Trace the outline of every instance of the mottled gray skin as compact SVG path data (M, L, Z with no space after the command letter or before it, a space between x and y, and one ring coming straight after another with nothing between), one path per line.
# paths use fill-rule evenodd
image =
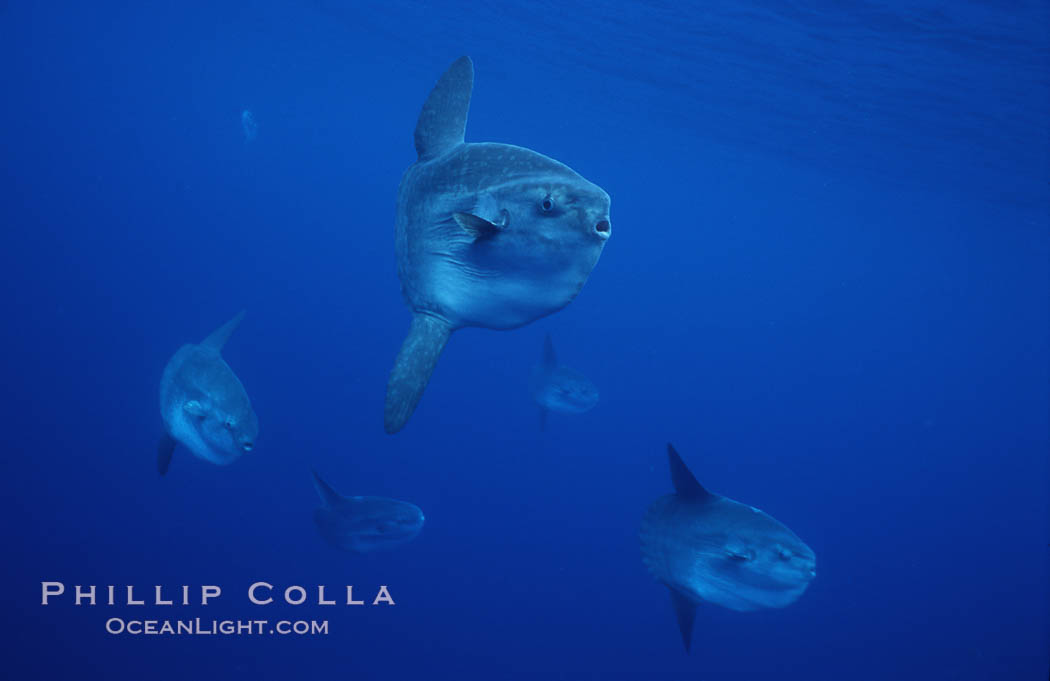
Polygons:
M530 391L534 401L544 410L573 414L587 412L599 402L599 392L595 385L586 377L571 368L558 364L551 339L547 335L541 361L533 367L530 376Z
M815 554L791 530L761 510L706 491L696 481L669 445L672 473L677 493L659 498L649 508L642 522L640 533L643 561L655 578L670 588L687 649L694 605L704 601L738 611L784 607L798 599L815 576ZM683 621L683 608L688 611L688 626Z
M424 521L423 513L418 507L410 503L382 497L343 497L321 479L315 471L314 478L316 488L324 505L314 511L314 519L320 533L327 543L338 549L358 553L364 553L379 549L395 548L411 540L421 531Z
M389 379L385 412L385 429L392 434L404 426L418 402L449 335L456 329L472 326L503 330L516 328L563 308L577 295L594 267L611 232L608 194L563 164L526 148L496 143L465 143L463 138L473 79L473 66L466 56L455 62L436 85L423 108L415 134L419 160L405 171L398 190L395 245L403 297L413 313L412 325Z
M783 607L795 601L806 589L815 573L815 555L790 529L760 510L724 497L702 504L682 500L676 495L666 495L651 505L643 523L643 554L647 567L658 580L695 601L705 601L738 611Z
M243 318L243 312L198 344L186 344L178 350L165 367L160 386L160 407L166 435L161 444L160 471L164 474L175 442L183 445L199 458L217 464L229 464L253 448L258 432L258 422L244 387L220 354L222 347Z
M609 198L605 192L559 162L530 150L505 144L462 144L434 161L416 163L407 170L399 187L396 241L402 293L411 309L440 319L453 329L472 326L503 330L516 328L563 308L578 294L599 258L609 234L596 232L595 225L608 218ZM477 215L495 223L505 220L498 233L480 240L463 229L452 217L456 212ZM548 197L553 203L552 212L544 212L541 205Z

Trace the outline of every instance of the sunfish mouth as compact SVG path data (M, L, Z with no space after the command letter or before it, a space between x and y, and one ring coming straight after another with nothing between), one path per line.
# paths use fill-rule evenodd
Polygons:
M602 239L608 239L611 235L611 225L609 221L605 219L598 222L595 226L595 231Z

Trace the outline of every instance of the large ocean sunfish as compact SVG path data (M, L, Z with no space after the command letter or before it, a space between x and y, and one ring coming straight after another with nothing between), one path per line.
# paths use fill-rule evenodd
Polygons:
M176 444L181 444L198 457L215 464L229 464L253 448L258 432L258 422L244 387L219 353L244 316L241 312L197 345L187 343L178 350L165 367L160 386L160 408L165 430L158 447L158 470L162 476L167 472Z
M331 545L339 549L359 553L363 553L378 549L392 548L410 541L421 531L424 523L424 516L421 510L411 503L382 497L355 496L347 497L338 493L314 471L315 486L323 503L322 507L315 510L314 520L322 537Z
M540 363L531 369L529 385L531 395L540 408L540 420L541 428L545 426L547 412L552 411L564 413L583 413L593 408L599 402L599 391L587 377L574 370L558 363L551 338L547 334Z
M418 161L405 171L398 192L396 220L396 249L402 293L414 316L388 381L384 415L385 431L395 433L406 424L422 395L445 344L453 330L471 326L503 330L516 328L563 308L578 294L594 267L611 232L608 194L563 164L526 148L496 143L464 143L464 136L473 82L473 66L469 57L461 57L450 66L425 101L414 133Z
M815 576L815 554L790 529L760 510L707 491L699 484L672 446L668 445L671 476L676 493L659 498L650 506L641 526L640 535L643 561L655 578L668 587L685 647L689 651L696 606L701 602L709 602L739 611L784 607L798 599Z

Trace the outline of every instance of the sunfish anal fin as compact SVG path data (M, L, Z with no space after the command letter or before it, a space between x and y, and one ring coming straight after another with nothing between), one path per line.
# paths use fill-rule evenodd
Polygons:
M703 488L686 466L673 446L669 442L668 451L671 477L676 493L679 497L699 501L707 501L715 496Z
M421 111L414 134L415 146L419 160L423 161L438 157L450 149L463 143L473 83L473 65L469 57L463 56L456 60L444 73L429 95Z
M201 342L200 346L220 352L229 338L237 328L245 316L245 311L241 310L236 316L212 333Z
M459 226L476 240L493 236L501 231L501 227L481 217L469 213L453 212L453 218Z
M695 603L673 589L669 589L671 600L682 637L684 646L687 653L690 651L692 633L695 617L697 607Z
M158 471L161 476L165 475L169 469L174 450L176 446L176 440L166 433L161 438L158 444L158 452L157 463Z
M384 412L384 426L387 433L392 434L402 429L411 416L427 385L441 353L453 329L447 322L425 313L415 313L407 336L399 352L388 381Z
M323 480L316 471L312 471L316 490L325 505L329 507L336 505L343 500L343 496L336 491Z

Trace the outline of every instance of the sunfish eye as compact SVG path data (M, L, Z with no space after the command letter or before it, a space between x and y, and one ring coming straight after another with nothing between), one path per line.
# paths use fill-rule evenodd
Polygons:
M235 425L235 424L233 420L234 419L227 417L224 423L224 427L229 430L233 429Z
M540 205L541 209L545 212L551 212L554 208L554 202L552 198L548 194L542 201Z

